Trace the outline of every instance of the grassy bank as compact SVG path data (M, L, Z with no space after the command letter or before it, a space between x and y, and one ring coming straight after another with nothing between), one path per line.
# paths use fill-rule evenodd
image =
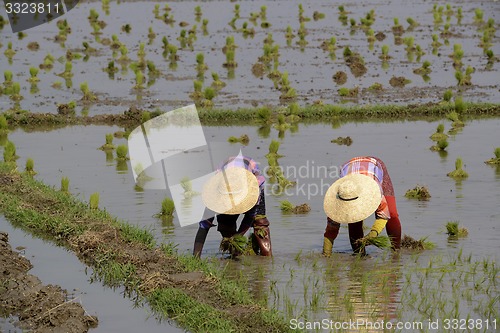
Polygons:
M197 108L202 125L216 125L259 124L276 122L280 114L294 117L294 121L317 122L327 122L335 120L350 121L383 121L428 119L432 120L445 117L450 112L455 111L463 117L500 117L500 104L488 103L462 103L459 108L453 103L444 102L443 103L416 105L359 105L355 106L333 105L311 105L293 108L289 106L231 109L209 109ZM10 112L3 113L11 128L20 126L24 128L51 127L64 127L70 125L116 125L124 127L134 127L146 120L171 110L140 110L132 107L121 114L114 114L86 116L50 113Z
M140 304L146 302L160 319L172 318L180 326L193 332L285 332L290 330L284 317L276 311L252 298L243 283L227 279L224 273L214 263L187 255L179 255L174 244L155 244L153 235L148 231L119 220L103 210L90 208L88 204L33 179L28 175L15 171L12 164L0 163L0 211L15 225L35 235L49 239L71 250L83 261L94 269L93 277L108 285L124 285L128 295Z

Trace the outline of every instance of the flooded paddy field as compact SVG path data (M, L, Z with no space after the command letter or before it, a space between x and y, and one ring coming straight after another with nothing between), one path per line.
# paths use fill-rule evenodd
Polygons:
M242 152L260 161L262 169L266 167L265 155L273 138L281 141L279 162L287 178L298 183L283 194L273 194L273 185L268 181L267 213L271 223L274 258L245 257L238 261L224 259L218 249L221 235L213 229L209 234L202 256L215 258L237 276L243 275L249 278L248 286L257 298L267 299L269 305L279 308L291 318L318 320L326 318L336 321L347 320L353 316L367 320L420 321L459 313L461 317L498 319L498 267L500 259L495 249L500 239L498 224L500 217L496 208L500 193L500 169L487 165L483 162L492 157L500 122L494 118L468 121L462 131L451 136L445 154L431 151L432 142L429 137L440 122L449 128L449 122L403 121L384 123L304 124L279 139L275 128L265 135L254 126L204 127L206 137L224 147L228 154ZM153 231L159 241L176 243L180 252L191 252L197 225L180 227L152 216L160 210L161 202L166 195L165 191L139 190L135 187L129 164L126 169L118 168L115 159L107 159L103 151L97 150L103 143L105 134L115 132L118 128L102 126L67 127L45 132L16 130L9 134L9 139L15 143L19 155L18 166L29 156L35 160L36 177L57 188L63 175L70 179L70 191L87 202L91 193L100 192L100 206L120 218ZM396 256L375 248L368 248L369 257L361 260L352 256L346 228L342 228L334 246L333 258L327 259L320 256L325 222L322 206L324 192L333 181L331 171L326 174L324 167L337 167L351 157L363 154L378 156L385 161L394 184L403 233L418 239L424 237L436 245L434 249L422 251L403 250ZM280 202L285 199L297 204L308 203L312 210L306 214L285 214L280 211ZM404 193L418 184L426 186L432 197L426 201L406 199ZM447 236L445 226L447 221L456 221L469 231L468 237L455 239ZM454 169L456 157L462 157L469 178L457 182L445 175ZM248 146L227 143L227 137L247 134L251 140ZM352 138L352 145L338 145L330 141L340 136Z
M471 102L498 102L498 36L499 4L494 1L464 1L446 2L404 1L352 2L344 4L344 13L340 13L339 4L328 1L267 1L239 2L217 1L198 2L190 1L169 2L113 1L104 6L99 2L82 2L63 17L67 24L52 22L28 30L22 39L11 32L7 23L0 32L3 54L11 43L14 54L0 57L1 72L10 71L14 81L19 83L22 100L11 100L8 93L0 94L0 108L56 113L58 104L78 103L76 110L85 114L118 113L131 104L143 108L168 110L191 103L213 85L216 89L194 101L219 107L233 108L272 105L294 101L301 103L414 104L440 101L447 89ZM80 84L85 83L98 100L82 100L84 94ZM228 37L236 47L229 66L226 44ZM30 81L30 67L40 68L37 81ZM213 72L226 86L214 86ZM431 71L415 74L415 70L424 67ZM350 56L344 55L347 47L351 52Z

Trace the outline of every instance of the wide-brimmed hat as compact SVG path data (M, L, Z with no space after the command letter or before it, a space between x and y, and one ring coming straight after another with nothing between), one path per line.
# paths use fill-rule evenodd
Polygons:
M334 221L340 223L352 223L361 221L368 217L375 212L381 202L382 196L379 184L372 177L361 174L349 174L334 182L327 191L324 200L324 210L327 216Z
M253 173L242 167L227 167L210 178L204 185L202 192L202 199L206 207L219 214L240 214L249 210L257 203L260 193L258 181Z

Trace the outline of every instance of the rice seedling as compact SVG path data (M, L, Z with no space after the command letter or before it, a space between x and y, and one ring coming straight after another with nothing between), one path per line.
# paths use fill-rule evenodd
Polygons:
M453 92L449 89L444 92L443 97L444 102L450 103L448 102L450 102L452 97L453 97Z
M175 209L174 201L170 198L169 199L168 197L164 199L161 204L161 208L160 212L155 215L155 217L172 217Z
M379 248L384 249L390 248L391 246L390 238L388 236L384 236L378 235L380 236L372 237L364 237L358 240L357 243L360 244L360 253L364 253L364 248L369 245L373 245Z
M9 98L12 100L17 102L18 101L22 100L24 97L20 94L21 88L20 83L18 82L13 82L11 86L6 89L4 93L9 94L10 94Z
M350 146L353 142L352 138L350 136L342 137L341 138L340 136L335 139L333 139L332 138L331 143L335 143L338 145L343 145Z
M208 68L204 61L204 57L203 53L198 53L196 56L196 60L197 66L196 64L196 69L198 72L199 73L204 73Z
M228 138L228 142L233 143L240 143L246 146L249 142L249 138L248 135L244 134L239 137L231 136Z
M143 84L144 80L144 76L142 72L140 70L136 70L134 71L135 75L135 83L136 83L133 88L133 89L140 90L144 89L144 85Z
M500 164L500 147L496 147L494 151L494 157L484 162L487 164ZM1 129L1 124L0 127Z
M430 66L431 64L430 61L426 60L425 60L422 65L422 67L418 68L413 71L415 74L422 75L426 75L433 71L431 70Z
M445 228L446 226L446 233L451 237L467 237L468 233L467 229L463 227L459 229L459 223L455 221L451 221L446 223Z
M461 96L457 96L455 99L455 103L454 108L456 113L461 114L463 114L465 110L465 104L462 97Z
M9 41L7 45L7 49L4 51L4 55L9 59L13 59L12 58L16 53L17 52L13 49L13 45L12 42Z
M2 114L0 114L0 135L5 136L9 131L8 126L8 122L4 115Z
M449 144L447 140L446 139L442 139L442 140L437 141L437 144L432 146L431 147L430 149L434 151L445 151Z
M462 60L464 53L464 51L461 44L454 44L453 49L453 53L451 56L454 62L453 66L456 68L458 68L462 66Z
M209 86L204 89L203 94L204 99L201 103L203 107L207 108L211 108L213 105L213 100L217 95L217 93L215 89L214 88Z
M321 19L325 18L325 14L318 11L314 11L313 14L313 20L316 21L320 20Z
M5 70L4 73L4 86L7 87L11 86L13 82L12 77L13 79L13 75L12 71L8 70Z
M405 194L405 197L410 198L414 198L420 200L428 200L431 196L429 190L424 186L418 186L418 184L415 188L407 190Z
M342 87L338 90L339 95L343 97L357 97L359 92L359 87L352 88Z
M235 235L231 237L224 237L221 242L219 248L220 251L224 253L228 253L232 256L235 257L240 255L245 252L248 242L247 238L245 236L238 234Z
M214 89L219 90L226 86L226 83L220 80L218 73L214 72L211 73L213 81L211 85Z
M99 197L100 197L98 192L97 192L90 194L89 205L90 209L98 209L99 203Z
M64 176L61 178L61 182L60 191L64 193L69 193L69 178Z
M36 170L35 172L34 169L34 161L32 158L28 158L26 161L25 168L25 173L29 175L29 176L33 176L37 174Z
M290 201L286 200L284 200L280 202L280 207L281 211L286 213L303 214L308 212L311 210L310 206L306 203L299 205L293 205Z
M484 14L483 10L479 8L476 8L474 11L475 17L474 15L474 19L475 23L479 24L483 22L483 18Z
M88 83L85 81L80 84L80 89L83 94L82 100L88 102L94 102L98 100L97 96L92 92L89 90Z
M278 130L279 131L283 131L287 130L290 126L290 125L291 124L287 123L286 118L284 114L279 114L277 118L278 122L278 123L274 125L274 128Z
M102 150L111 150L115 149L115 146L113 144L113 134L111 133L109 133L105 135L105 144L100 147L99 149Z
M402 239L401 243L401 247L404 248L416 250L422 250L431 249L435 247L435 244L431 242L426 240L427 238L428 237L424 237L418 240L416 240L413 238L405 234Z
M16 155L16 148L13 142L9 141L7 141L4 147L3 155L4 161L4 162L9 163L15 163L15 161L20 157Z
M394 18L393 20L394 24L392 28L392 31L395 36L400 36L403 34L404 30L403 26L399 23L399 18Z
M156 37L157 35L154 31L152 26L151 25L148 29L148 33L147 35L149 42L149 44L153 44L152 43Z
M29 77L28 82L35 83L40 81L40 79L38 77L39 69L35 67L30 67L29 71L30 73L30 79Z
M409 25L408 29L406 30L412 30L418 26L419 26L419 23L412 18L413 17L408 17L406 20Z
M391 58L391 56L389 56L389 46L385 44L381 46L381 56L379 56L379 58L385 61Z
M444 124L440 123L437 127L436 132L430 136L430 139L434 141L438 141L440 140L447 139L448 137L448 135L444 134Z
M116 155L117 155L116 159L120 161L125 161L129 159L127 155L128 153L128 149L127 145L121 144L123 145L119 145L116 149Z
M447 176L456 179L464 179L468 177L468 173L464 170L462 169L463 165L462 159L459 157L458 157L455 162L455 170L452 171L447 174Z

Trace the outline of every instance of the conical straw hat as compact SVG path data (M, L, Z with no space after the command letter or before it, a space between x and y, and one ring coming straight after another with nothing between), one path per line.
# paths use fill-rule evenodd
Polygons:
M258 182L255 176L251 172L244 168L240 167L229 167L219 172L209 179L204 185L202 192L202 199L206 207L218 214L240 214L249 210L257 203L260 192Z
M324 200L324 210L327 216L334 221L340 223L352 223L361 221L365 219L375 212L381 202L382 196L379 184L372 177L361 174L349 174L334 182L327 191Z

